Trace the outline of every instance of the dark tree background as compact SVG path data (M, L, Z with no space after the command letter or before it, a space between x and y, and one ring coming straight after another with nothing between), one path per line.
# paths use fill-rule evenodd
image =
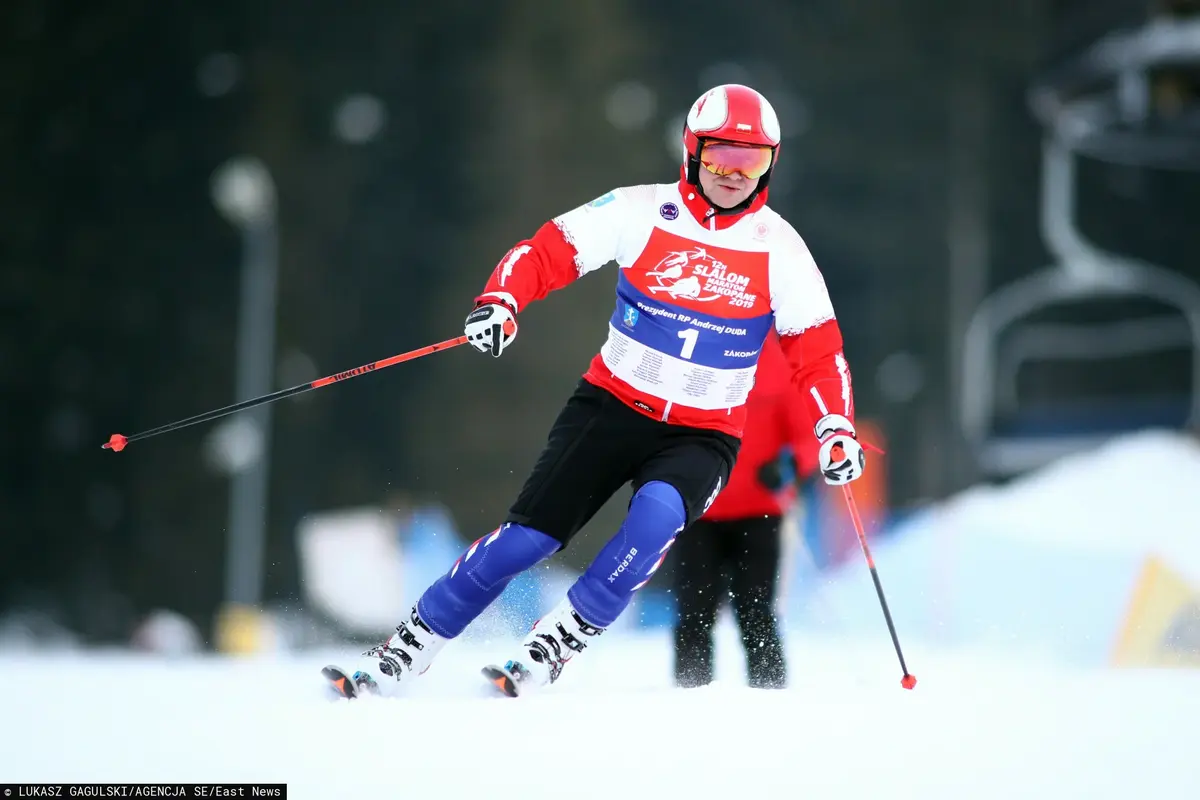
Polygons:
M861 415L879 422L888 436L890 493L896 507L944 496L975 478L962 452L951 398L955 320L969 312L952 300L953 234L965 198L975 204L987 243L983 291L1049 263L1038 227L1040 130L1025 97L1038 72L1117 27L1140 24L1154 7L1143 2L1020 0L696 3L613 0L337 4L9 0L0 12L0 383L5 429L0 478L0 608L31 604L55 608L94 641L126 635L133 615L157 605L179 609L206 628L222 595L228 480L205 456L210 427L198 426L113 454L98 447L114 431L129 433L233 402L241 239L211 201L211 176L228 158L251 154L270 168L279 196L280 249L276 387L288 386L453 335L498 257L547 218L620 185L674 180L680 153L670 143L690 102L706 87L726 79L752 83L776 102L787 134L771 203L804 234L825 273L845 331ZM300 516L317 509L391 502L398 494L444 502L466 536L487 529L502 514L535 457L555 411L599 345L612 299L613 275L602 270L524 313L521 344L494 362L461 349L276 405L272 446L266 591L277 600L298 594L293 534ZM1086 163L1080 167L1082 227L1101 244L1200 278L1197 175ZM384 113L376 133L361 141L343 134L355 113ZM909 390L896 394L884 365L908 364ZM1165 386L1186 390L1186 374L1167 364ZM590 529L612 529L618 502L599 516Z

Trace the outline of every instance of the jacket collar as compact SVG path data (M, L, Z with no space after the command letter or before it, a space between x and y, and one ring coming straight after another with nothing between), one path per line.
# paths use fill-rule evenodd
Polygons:
M699 224L705 227L720 230L729 228L748 215L755 213L766 204L768 190L766 187L756 195L748 207L736 213L722 213L702 197L698 187L687 182L686 177L682 175L677 187L685 206ZM715 219L715 225L710 221Z

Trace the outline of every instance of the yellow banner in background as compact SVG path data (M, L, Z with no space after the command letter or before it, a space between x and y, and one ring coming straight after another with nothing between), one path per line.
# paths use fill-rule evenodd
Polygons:
M1120 667L1187 667L1200 668L1200 592L1189 584L1187 580L1156 557L1149 557L1138 579L1113 655L1113 665Z
M259 653L267 649L267 619L257 608L236 604L226 604L220 610L217 617L215 629L215 646L219 652L236 655L247 655Z

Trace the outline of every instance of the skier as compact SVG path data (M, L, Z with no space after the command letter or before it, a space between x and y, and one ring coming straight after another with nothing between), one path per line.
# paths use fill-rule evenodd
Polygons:
M634 490L623 524L557 606L535 623L507 664L486 666L483 673L507 696L554 683L569 659L593 645L661 566L676 536L702 515L727 482L737 454L758 355L769 330L775 327L814 426L821 468L828 482L841 485L861 476L866 457L855 437L851 375L842 351L842 338L822 276L800 235L766 204L768 183L779 151L780 129L775 112L760 92L730 83L708 90L693 103L682 130L685 155L678 183L620 187L551 220L504 254L465 321L464 331L473 348L498 358L517 336L517 315L529 304L614 260L618 265L615 309L603 345L551 428L545 448L501 526L476 540L442 577L427 588L389 640L367 651L368 667L350 675L333 665L323 671L336 690L349 697L424 673L441 649L498 598L512 578L561 550L616 491L629 482Z
M782 558L782 525L786 504L796 496L795 479L809 475L817 467L817 449L811 433L812 421L804 416L791 383L791 372L776 335L769 333L757 364L755 384L747 400L747 417L737 461L726 486L703 516L687 529L671 551L668 566L672 573L677 611L673 624L675 684L683 689L707 685L713 680L714 628L721 605L728 598L733 609L744 650L749 685L753 688L785 688L787 679L786 661L775 610L777 584Z

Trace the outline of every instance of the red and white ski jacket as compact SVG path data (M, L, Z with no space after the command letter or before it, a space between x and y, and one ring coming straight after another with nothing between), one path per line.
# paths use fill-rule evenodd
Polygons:
M816 420L831 412L853 420L854 406L850 371L842 351L842 338L824 281L807 247L793 227L765 204L764 191L746 211L735 215L717 214L690 184L682 182L619 188L547 222L530 238L520 242L500 260L476 303L504 302L516 312L612 261L618 265L615 306L606 340L583 377L642 413L672 424L720 430L740 438L744 428L746 402L766 334L774 325L811 419Z

